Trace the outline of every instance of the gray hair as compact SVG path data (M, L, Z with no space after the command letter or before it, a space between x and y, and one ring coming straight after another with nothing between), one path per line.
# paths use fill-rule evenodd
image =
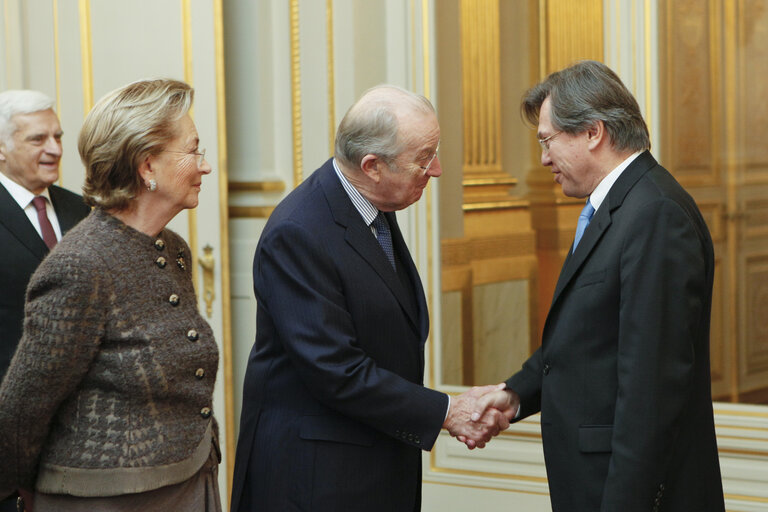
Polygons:
M399 119L405 112L420 112L426 114L435 114L435 109L426 97L396 86L383 84L374 87L365 92L357 102L347 111L338 128L335 143L335 157L348 166L356 168L360 167L363 158L368 154L376 155L389 165L404 151L405 145L398 135L400 126Z
M570 134L582 133L599 121L603 122L610 139L612 147L618 151L630 150L637 151L650 149L649 131L640 111L637 101L615 73L605 65L596 61L585 60L553 73L525 93L521 106L521 112L524 118L533 125L537 124L541 106L548 97L551 104L551 120L554 128Z
M28 114L53 109L55 104L54 100L42 92L31 90L10 90L0 93L0 142L5 143L7 150L13 150L13 135L18 129L12 117L21 114Z
M170 79L158 79L137 81L109 93L96 104L86 117L78 139L78 148L86 173L83 195L87 204L108 209L125 209L137 196L142 185L138 170L140 164L147 156L160 154L176 135L176 122L188 112L192 104L194 91L187 83Z

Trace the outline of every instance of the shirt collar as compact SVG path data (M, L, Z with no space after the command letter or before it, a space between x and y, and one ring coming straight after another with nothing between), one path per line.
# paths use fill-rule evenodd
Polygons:
M639 151L634 153L622 162L606 176L603 179L597 186L588 199L591 204L596 211L605 199L611 188L625 169L643 152Z
M370 226L380 211L369 201L349 182L340 169L335 158L333 160L333 167L343 187L356 209L360 214L367 226Z
M31 202L35 195L24 187L11 179L0 171L0 182L22 209L25 209ZM39 195L46 198L51 203L48 187Z

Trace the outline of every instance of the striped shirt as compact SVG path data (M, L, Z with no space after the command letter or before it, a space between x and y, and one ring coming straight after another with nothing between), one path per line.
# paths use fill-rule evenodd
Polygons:
M360 192L351 184L340 170L334 157L333 162L333 167L345 191L366 224L375 236L377 235L376 230L372 223L377 216L379 211L373 204L360 194Z

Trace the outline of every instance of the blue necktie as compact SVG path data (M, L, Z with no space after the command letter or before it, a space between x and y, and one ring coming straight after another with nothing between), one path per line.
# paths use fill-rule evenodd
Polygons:
M580 214L577 225L573 246L573 252L574 252L579 242L595 211L588 199L585 205Z
M376 230L378 241L385 253L393 268L396 270L390 229L386 218L383 212L380 211L372 223Z

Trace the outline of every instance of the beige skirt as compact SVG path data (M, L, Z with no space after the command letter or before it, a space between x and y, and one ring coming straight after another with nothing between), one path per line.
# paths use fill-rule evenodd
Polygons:
M146 492L101 498L97 497L87 498L58 494L34 493L34 512L82 512L86 511L101 512L166 512L170 511L199 512L222 512L221 503L218 485L218 462L215 450L212 449L210 456L197 474L183 482Z

